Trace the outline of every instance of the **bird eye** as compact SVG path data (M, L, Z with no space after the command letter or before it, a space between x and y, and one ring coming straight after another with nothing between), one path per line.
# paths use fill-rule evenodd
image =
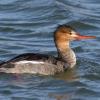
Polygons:
M69 34L72 35L71 31Z

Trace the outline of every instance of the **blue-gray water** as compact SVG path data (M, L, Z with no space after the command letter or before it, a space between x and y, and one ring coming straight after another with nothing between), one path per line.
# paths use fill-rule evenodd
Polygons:
M100 100L100 0L0 0L0 60L7 60L19 54L29 52L43 53L47 54L56 55L56 49L54 45L53 38L53 32L57 26L57 25L62 24L69 24L82 34L89 35L94 35L98 38L92 40L80 41L76 41L72 43L72 47L76 53L77 57L77 64L75 68L75 69L66 72L55 76L43 76L26 74L22 75L2 74L0 74L0 100Z

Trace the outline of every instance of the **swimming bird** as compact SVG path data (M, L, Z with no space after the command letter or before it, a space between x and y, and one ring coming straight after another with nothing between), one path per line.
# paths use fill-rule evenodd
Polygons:
M49 75L53 75L57 73L63 72L67 69L69 68L73 68L76 64L76 57L74 52L71 48L70 46L70 42L76 40L88 39L92 39L96 37L94 36L84 36L77 33L71 26L65 25L59 25L56 29L54 33L54 39L55 45L57 49L58 56L56 57L48 55L43 54L27 53L19 55L16 57L14 57L14 58L0 64L0 72L9 73L27 73L36 74Z

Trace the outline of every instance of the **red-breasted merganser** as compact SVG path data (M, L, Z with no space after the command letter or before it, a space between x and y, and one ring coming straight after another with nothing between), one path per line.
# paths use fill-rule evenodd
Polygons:
M56 57L40 54L28 53L22 54L12 59L7 61L0 64L0 72L11 73L31 73L38 74L49 75L53 75L57 73L65 71L68 68L73 68L75 66L76 62L76 57L74 52L70 47L70 41L76 40L87 39L91 39L96 37L94 36L84 36L76 33L70 26L64 25L60 25L60 27L59 25L54 33L54 40L58 53L58 57Z

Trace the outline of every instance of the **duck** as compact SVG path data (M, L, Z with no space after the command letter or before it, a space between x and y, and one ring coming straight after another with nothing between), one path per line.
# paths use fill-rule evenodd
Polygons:
M93 39L97 37L93 36L87 36L81 35L74 30L71 26L63 24L64 25L59 25L54 32L54 40L55 46L57 49L57 55L58 53L57 57L50 55L41 54L35 53L27 53L21 54L7 61L0 63L0 72L7 73L16 73L20 74L25 73L35 74L48 75L52 75L66 71L68 69L73 69L76 64L76 56L74 52L71 48L70 45L71 41L77 40L80 41L78 40L89 39Z

